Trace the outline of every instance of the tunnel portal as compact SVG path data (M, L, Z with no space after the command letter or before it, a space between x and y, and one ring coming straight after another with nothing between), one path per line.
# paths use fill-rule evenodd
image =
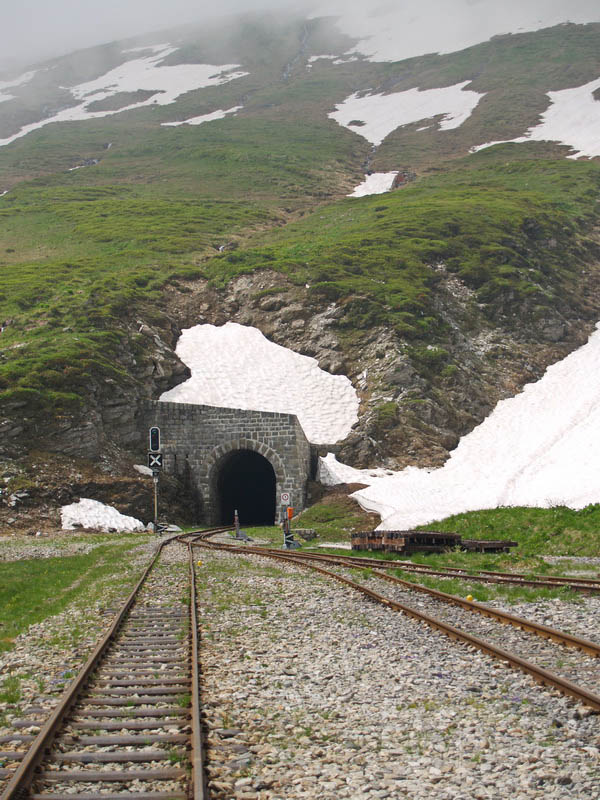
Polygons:
M139 410L139 441L142 447L147 447L149 426L159 427L165 473L180 477L198 498L198 523L208 525L233 524L233 511L238 507L241 525L270 525L283 519L283 495L298 512L305 507L307 483L311 475L311 447L296 416L282 413L187 404L150 401L142 403Z
M229 452L216 467L217 473L216 482L217 502L219 510L219 524L231 524L234 519L234 512L237 508L241 525L259 525L272 526L275 522L276 477L273 467L265 457L254 451L245 449Z

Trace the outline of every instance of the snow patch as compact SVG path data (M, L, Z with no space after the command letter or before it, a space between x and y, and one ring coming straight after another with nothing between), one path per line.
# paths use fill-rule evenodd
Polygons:
M307 61L307 69L311 69L314 63L320 60L326 60L335 61L339 56L328 54L324 54L322 55L318 55L309 57Z
M132 53L148 52L159 53L171 47L170 43L163 43L159 44L139 46L122 50L121 52L125 54Z
M238 65L185 64L161 67L160 62L179 48L165 46L160 51L147 57L130 60L91 81L77 85L69 89L74 99L82 102L77 105L64 109L53 116L25 126L17 133L0 141L0 146L5 146L33 131L52 123L90 120L109 116L152 105L170 105L185 93L210 86L218 86L244 76L249 73L237 71ZM119 93L134 93L141 90L153 93L144 100L133 103L117 110L91 111L90 107L95 103L103 101Z
M383 468L359 469L343 464L337 460L334 454L330 453L325 457L321 457L319 462L318 475L318 479L323 485L332 486L342 483L361 483L370 485L381 479L398 474L392 471Z
M177 127L183 125L199 125L204 123L221 119L231 115L234 115L244 107L242 106L237 106L226 110L218 110L205 115L194 117L186 120L180 121L161 123L161 127Z
M567 145L577 151L568 158L592 157L600 156L600 102L595 99L593 93L600 88L600 78L579 87L547 93L552 105L541 115L540 123L527 131L525 135L511 140L490 142L472 148L471 152L476 152L496 144L519 143L534 141L549 141Z
M377 146L392 132L398 127L434 117L438 115L445 115L438 125L442 131L457 128L468 119L484 95L464 89L471 81L466 81L453 86L422 91L416 88L394 94L374 94L361 96L357 92L349 97L328 115L342 126L347 127ZM362 121L362 125L350 124Z
M364 181L356 187L349 197L361 197L369 195L380 194L387 192L391 189L398 172L394 172L378 173L374 173L367 175Z
M153 475L153 470L148 467L144 465L134 464L136 465L133 465L134 468L139 474L152 477Z
M325 542L317 544L317 547L322 548L332 548L348 550L352 550L352 544L349 542ZM293 534L293 528L292 531Z
M467 511L505 506L549 507L559 504L578 509L600 501L600 402L600 322L587 344L549 368L538 382L526 385L521 393L500 403L483 423L462 439L443 468L432 470L411 467L387 477L376 478L372 470L357 470L338 463L332 455L320 461L320 471L326 483L362 482L370 485L352 495L365 510L378 512L383 519L379 529L406 529Z
M30 82L35 75L37 71L31 71L26 73L25 73L18 78L8 81L0 81L0 103L5 102L9 100L14 99L14 95L10 94L3 94L3 91L7 89L16 88L24 85Z
M135 518L121 514L114 508L92 499L82 499L77 503L61 507L61 522L63 530L72 530L79 527L101 530L107 532L111 530L135 532L145 530L143 523Z
M192 378L161 395L160 401L199 404L239 409L269 411L296 415L309 441L316 443L333 443L345 437L358 419L359 400L350 380L344 376L335 376L320 369L316 360L270 342L258 329L229 322L221 327L205 324L184 330L175 351L192 372Z

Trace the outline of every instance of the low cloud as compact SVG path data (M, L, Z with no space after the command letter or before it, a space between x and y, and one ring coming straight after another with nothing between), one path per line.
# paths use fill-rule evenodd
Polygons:
M174 26L201 22L215 17L268 8L293 8L299 5L298 0L219 0L219 4L207 4L193 0L98 0L0 0L0 68L32 64L38 61L117 39L131 37Z
M393 45L379 50L383 58L399 58L426 52L458 49L507 31L530 30L568 20L575 22L600 21L598 0L492 0L332 0L222 0L212 4L191 0L0 0L0 69L15 66L27 66L39 61L103 43L232 14L267 9L309 11L316 15L343 15L343 30L359 40L369 36L375 20L393 11L397 22L398 31L386 30L378 34L380 42L387 37Z

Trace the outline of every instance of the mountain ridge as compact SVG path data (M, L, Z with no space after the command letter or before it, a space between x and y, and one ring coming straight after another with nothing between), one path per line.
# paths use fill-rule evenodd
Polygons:
M569 146L551 142L504 144L469 155L469 149L483 139L523 134L548 107L547 91L581 85L600 76L600 24L572 25L498 37L455 54L419 56L396 64L344 58L352 42L329 20L247 16L240 23L193 34L159 62L163 69L190 63L222 63L245 73L228 82L187 91L169 105L156 104L89 120L48 125L0 148L0 249L2 264L0 390L4 458L20 458L34 437L40 447L93 459L112 442L126 442L135 400L155 397L188 376L173 350L181 329L203 321L221 324L230 320L259 327L272 340L318 359L323 368L351 377L361 396L361 419L350 437L337 447L340 456L356 466L436 466L494 406L585 341L598 317L598 198L600 167L597 160L565 160ZM464 81L484 98L455 130L442 129L443 114L397 127L376 149L355 130L341 126L327 115L347 97L456 85ZM53 71L79 86L109 74L128 47L158 48L158 36L96 48L82 69L82 54L55 60L32 95L0 103L0 137L32 115ZM347 198L367 170L413 172L417 180L378 197ZM160 127L236 107L235 114L203 124ZM50 96L49 117L68 99L58 79ZM133 95L111 92L102 102L128 103Z

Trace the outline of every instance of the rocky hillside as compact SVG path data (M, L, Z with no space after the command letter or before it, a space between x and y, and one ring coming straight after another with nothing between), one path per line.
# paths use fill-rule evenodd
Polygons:
M318 359L323 369L350 376L361 397L361 419L349 437L337 446L342 459L357 466L440 465L461 436L483 419L498 401L540 376L546 366L582 344L600 316L599 237L600 145L553 133L535 134L553 108L573 97L588 114L578 130L593 123L600 79L600 24L569 24L497 37L456 52L380 62L352 52L357 42L330 17L297 18L257 15L100 47L33 67L27 74L0 76L0 428L0 457L18 460L34 447L93 460L115 443L135 451L144 448L132 435L131 422L139 399L156 397L188 376L173 350L181 329L202 322L221 324L229 320L256 326L276 342ZM368 172L390 173L396 188L384 194L348 197Z

